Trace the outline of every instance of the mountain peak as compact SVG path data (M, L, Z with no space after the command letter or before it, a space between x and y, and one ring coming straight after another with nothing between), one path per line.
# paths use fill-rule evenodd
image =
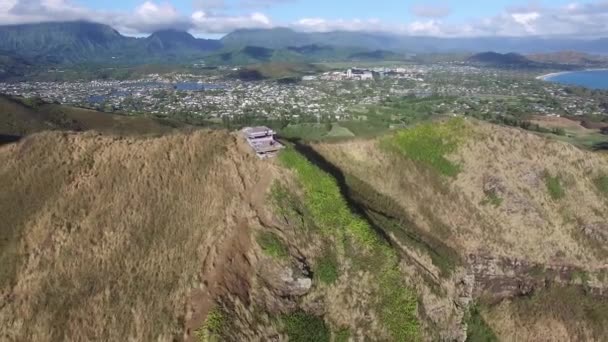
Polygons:
M165 29L167 30L163 30L157 31L150 35L149 38L159 38L164 40L167 39L174 40L191 41L197 39L194 37L189 33L188 32L174 29Z
M506 65L527 64L532 62L524 56L516 53L509 53L503 54L495 52L482 52L484 53L479 53L472 56L468 59L469 62L485 64L502 65Z

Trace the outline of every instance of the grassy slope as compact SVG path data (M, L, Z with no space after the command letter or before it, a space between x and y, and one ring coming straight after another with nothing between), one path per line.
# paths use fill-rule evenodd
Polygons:
M71 130L75 131L94 130L101 132L124 135L159 134L170 132L175 127L181 127L185 125L174 122L141 117L133 117L103 113L96 111L54 104L50 104L37 100L12 97L0 95L0 134L21 136L45 130Z
M559 255L561 259L582 266L601 265L605 251L589 249L584 237L577 235L582 225L608 221L601 194L596 183L608 166L608 161L604 155L581 150L571 145L552 141L520 130L501 127L479 122L466 123L472 132L456 152L449 137L460 132L448 133L442 128L431 134L432 126L422 125L412 131L397 132L390 141L357 141L317 144L316 149L347 173L367 183L381 193L395 200L415 221L417 225L438 236L447 233L453 246L470 252L485 250L541 262L549 262ZM564 198L554 199L545 182L546 175L559 178ZM445 146L438 142L431 144L426 136L444 139ZM547 247L542 250L534 247L542 243Z
M377 299L379 305L376 309L380 318L380 324L386 327L393 340L400 341L412 341L420 338L419 322L417 316L417 300L415 294L403 281L403 276L400 272L398 264L398 257L394 250L379 238L367 222L351 212L340 192L335 180L330 176L314 166L294 150L287 150L282 153L280 157L282 164L294 171L297 179L304 191L304 204L309 211L312 219L322 230L322 234L335 236L336 240L350 241L354 244L351 248L359 250L364 261L363 271L372 273L378 282L377 287L370 289Z
M426 253L429 257L419 256L418 260L437 275L445 274L446 266L442 261L455 249L464 258L470 253L499 255L545 263L560 262L594 270L603 265L608 251L592 237L581 233L581 227L608 221L602 189L603 170L608 169L608 159L603 155L580 150L570 145L548 140L523 131L495 126L479 122L464 125L444 124L422 125L408 131L398 132L380 141L354 141L338 143L319 143L314 148L352 179L349 185L362 194L367 194L367 203L372 208L384 208L384 214L400 219L392 223L381 217L377 221L389 229L404 245ZM573 331L569 321L561 319L553 320L562 333L559 338L579 338L590 331L597 335L598 328L591 316L581 315L578 331ZM553 196L545 181L547 175L560 178L561 196ZM539 310L537 315L526 328L528 332L543 324L543 316ZM560 306L559 296L555 296L545 309L549 314ZM515 330L498 330L500 338L513 339ZM508 322L508 312L516 312L525 320L527 315L518 308L508 310L502 318ZM489 320L490 327L498 329L497 320ZM436 240L444 242L447 246L437 245ZM387 210L396 205L398 210Z
M0 147L0 208L4 216L0 225L0 293L12 299L0 306L0 334L10 340L123 340L129 338L140 340L167 340L181 337L187 293L197 283L204 251L209 249L213 236L218 236L216 229L226 233L232 229L226 215L238 210L241 179L228 161L228 154L235 149L230 137L223 133L202 132L186 135L181 134L149 139L115 138L84 134L42 133L25 138L17 144Z

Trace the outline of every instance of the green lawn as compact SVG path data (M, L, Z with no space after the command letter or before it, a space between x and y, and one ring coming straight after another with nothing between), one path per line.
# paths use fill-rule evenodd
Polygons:
M332 130L327 133L327 137L339 138L348 137L353 137L356 135L347 128L338 123L334 123L333 125L332 123Z

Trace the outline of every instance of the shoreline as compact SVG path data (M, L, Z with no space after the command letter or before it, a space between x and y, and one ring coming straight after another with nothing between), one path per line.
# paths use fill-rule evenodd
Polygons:
M579 72L594 71L608 71L608 68L591 68L589 69L578 70L570 71L556 72L538 76L536 78L537 80L548 81L552 78L562 75L567 74Z

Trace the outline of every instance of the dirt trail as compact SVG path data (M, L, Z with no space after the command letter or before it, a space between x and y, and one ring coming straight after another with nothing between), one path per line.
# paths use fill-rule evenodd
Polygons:
M207 246L212 246L205 255L201 270L201 287L193 291L188 305L184 337L185 341L195 341L195 330L202 326L208 313L216 304L219 299L225 296L233 296L239 298L243 304L248 305L250 301L250 288L254 270L253 264L258 260L252 249L252 228L260 225L265 226L270 225L272 221L268 212L265 207L266 201L266 194L274 179L274 173L271 161L261 161L251 154L249 150L237 136L232 143L237 146L230 158L229 167L234 169L239 176L241 183L241 202L236 208L226 208L227 229L213 239Z

